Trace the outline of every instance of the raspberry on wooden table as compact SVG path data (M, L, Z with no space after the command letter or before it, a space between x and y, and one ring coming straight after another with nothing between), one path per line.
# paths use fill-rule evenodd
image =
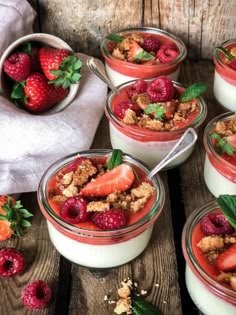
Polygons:
M13 248L4 248L0 250L0 276L6 277L10 277L20 273L24 268L25 262L24 258L21 252Z
M99 227L104 230L113 230L121 228L125 226L127 221L126 215L125 214L123 210L119 209L112 209L102 212L96 212L92 217L92 219L93 223Z
M165 76L160 76L155 79L148 85L147 89L147 93L149 97L152 102L164 102L172 100L173 97L175 92L175 89L171 79Z
M22 302L27 308L32 310L44 308L49 302L51 299L51 290L49 286L45 282L41 280L37 280L30 283L22 290L21 298Z

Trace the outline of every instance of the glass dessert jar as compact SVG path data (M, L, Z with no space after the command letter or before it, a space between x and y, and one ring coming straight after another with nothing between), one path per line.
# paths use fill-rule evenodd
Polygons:
M167 155L186 130L188 128L192 127L197 131L204 121L207 114L207 108L205 102L201 96L200 96L193 101L197 104L196 109L190 112L189 115L185 121L179 120L173 130L165 130L159 131L124 123L123 120L119 119L115 113L116 109L119 105L120 102L130 101L127 90L138 81L134 80L123 84L118 87L120 92L119 96L113 92L109 92L106 103L105 113L109 121L110 135L111 144L113 148L118 148L127 153L135 156L146 163L149 168L153 168L158 163ZM182 164L189 158L194 148L194 145L173 161L168 164L165 169L172 168ZM176 82L172 82L176 91L181 94L185 90L184 86ZM144 81L148 84L154 80L151 79L145 79ZM166 77L157 77L160 78L164 78L164 82Z
M213 59L215 66L215 70L213 88L214 95L218 102L225 108L232 111L236 111L236 68L234 69L229 66L230 61L223 53L223 52L216 48L213 54ZM236 38L229 40L222 43L220 47L221 47L230 52L236 59Z
M214 200L209 202L202 207L194 211L190 216L184 226L182 237L182 248L186 263L186 271L185 278L188 291L193 301L200 311L204 313L204 315L224 315L222 314L232 315L236 314L236 291L232 289L229 285L220 282L216 279L220 272L212 265L208 262L197 245L203 234L200 228L200 222L202 218L219 208L216 201Z
M151 236L154 223L160 215L163 207L165 196L163 184L159 176L156 176L149 181L144 180L149 171L140 161L133 157L123 154L122 158L125 165L130 165L138 177L134 181L134 186L141 182L149 183L153 190L152 194L137 212L128 213L128 220L126 225L115 229L108 230L104 230L95 225L92 219L94 212L87 221L76 223L72 223L63 217L60 211L62 206L55 203L53 197L60 198L70 199L71 186L66 188L67 193L64 192L58 196L54 196L63 182L60 180L58 186L58 178L63 174L63 181L70 177L71 170L74 169L74 164L78 156L77 154L72 154L61 159L50 166L43 176L40 182L38 192L38 200L41 210L47 221L48 229L51 240L57 250L65 257L74 263L93 268L108 268L118 266L127 263L139 255L147 246ZM100 169L111 155L112 150L91 150L80 152L79 159L92 161L92 165L96 165ZM92 194L88 198L89 202L102 200L98 197L94 198ZM73 220L76 208L69 209ZM75 194L77 199L81 194L82 189L79 194ZM115 193L110 196L110 200L114 198ZM97 180L92 177L91 183ZM83 166L78 172L83 172ZM106 186L112 185L109 181ZM119 181L118 174L115 178ZM102 175L96 178L100 178L104 175ZM123 206L126 200L123 200ZM69 172L65 172L68 168ZM103 201L105 205L108 203Z
M181 64L185 58L187 53L187 50L185 45L181 39L165 31L156 28L142 27L140 28L135 28L120 30L119 32L108 35L101 43L101 52L105 60L105 68L108 76L114 85L116 86L136 78L151 78L162 75L168 76L173 80L177 80L179 73ZM129 36L133 36L135 42L138 42L139 48L135 43L135 47L130 48L130 45L125 44L125 54L129 56L127 58L120 54L120 50L118 50L118 54L113 52L116 43L114 40L114 36L118 36L122 38L126 38ZM144 60L135 56L141 52L142 54L143 48L146 54L146 52L150 53L153 57L144 56ZM163 58L157 56L165 50ZM150 43L150 39L154 40L154 44ZM143 42L145 41L149 42L146 44Z
M232 123L235 119L234 115L230 112L219 115L212 120L211 120L206 127L204 133L204 137L203 139L206 152L204 168L204 179L207 187L214 196L217 197L221 194L225 194L236 195L236 159L235 154L229 155L226 153L221 153L218 149L217 145L218 141L212 140L212 134L215 134L217 129L216 127L218 122L221 125L228 122ZM222 139L227 142L227 137L222 136Z

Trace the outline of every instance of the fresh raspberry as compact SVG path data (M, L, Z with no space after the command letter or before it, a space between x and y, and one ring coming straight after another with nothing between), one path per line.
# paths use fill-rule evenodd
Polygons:
M155 52L159 49L161 44L159 39L155 37L149 36L151 37L145 37L142 45L143 49L148 52L152 51Z
M41 280L37 280L30 283L22 290L21 298L22 302L27 308L32 310L44 308L47 305L51 299L51 290L49 286L45 282Z
M23 255L17 250L13 248L4 248L0 250L0 276L6 277L10 277L20 273L24 268L25 262Z
M68 198L61 206L60 211L60 216L66 221L70 223L74 224L85 221L89 218L89 215L87 211L87 202L84 198L77 196L76 196Z
M5 60L3 65L4 69L4 72L13 80L17 82L27 78L29 75L31 71L31 59L29 55L23 52L19 52L21 53L15 53Z
M147 93L149 97L152 102L164 102L169 101L173 98L175 91L175 89L171 79L165 76L160 76L155 79L148 85L147 89Z
M83 161L87 159L84 157L77 157L76 159L71 162L71 163L67 165L65 169L67 174L67 172L75 172L80 164L81 164L82 160Z
M117 105L114 111L114 113L117 118L122 120L124 118L126 110L129 109L133 110L136 114L138 116L142 115L141 114L141 110L138 105L130 100L126 100L128 101L123 101Z
M232 59L234 60L230 61L229 66L230 68L236 71L236 59Z
M207 235L223 235L232 233L234 230L234 229L230 224L226 218L222 213L217 212L213 212L203 217L200 223L201 224L201 228L204 234Z
M130 98L132 98L132 97L145 92L147 87L147 82L142 79L138 79L138 80L127 88L127 93Z
M160 62L165 64L171 62L176 59L179 54L177 47L174 45L166 44L168 45L162 45L158 51L156 55L156 58L159 59Z
M100 228L104 230L113 230L121 228L125 226L127 221L126 215L125 214L123 210L119 209L112 209L102 212L97 212L93 214L92 219L93 223Z

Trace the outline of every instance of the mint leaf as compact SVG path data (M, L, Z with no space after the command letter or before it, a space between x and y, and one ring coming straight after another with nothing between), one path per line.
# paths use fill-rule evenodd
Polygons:
M132 300L132 309L135 315L163 315L159 309L150 303L142 299L135 296L135 298L133 295Z
M153 104L149 104L149 105L144 111L145 114L154 114L154 117L157 119L163 119L165 116L165 110L163 106L159 103L151 103Z
M108 166L107 166L109 170L121 164L122 162L122 151L120 149L117 149L113 150L113 151L108 163Z
M147 52L143 50L134 57L134 60L138 61L139 60L144 60L146 61L155 59L155 57Z
M198 82L200 83L196 83L187 88L180 96L179 99L182 102L186 102L191 100L201 95L207 89L207 85L204 83Z
M236 151L232 146L232 145L229 144L226 139L222 138L221 137L221 136L216 133L214 133L209 136L217 141L217 143L215 145L215 147L220 154L227 153L229 155L233 155Z
M225 216L231 225L236 229L236 198L233 197L225 194L226 195L221 195L217 198L217 202Z
M222 47L216 47L216 49L220 51L230 60L236 59L235 58L229 51Z
M110 40L117 41L115 42L120 42L121 43L122 42L124 38L118 35L112 34L110 36L109 34L106 38Z

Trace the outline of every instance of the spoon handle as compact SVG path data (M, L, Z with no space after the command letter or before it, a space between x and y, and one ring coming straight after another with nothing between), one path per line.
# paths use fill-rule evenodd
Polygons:
M99 66L96 62L93 57L92 57L87 60L87 64L88 68L104 82L106 83L111 90L117 94L120 94L119 90L114 86L105 73Z
M179 140L175 145L164 159L152 169L146 179L150 179L152 177L165 166L180 155L189 149L196 142L197 138L197 134L193 128L188 128Z

